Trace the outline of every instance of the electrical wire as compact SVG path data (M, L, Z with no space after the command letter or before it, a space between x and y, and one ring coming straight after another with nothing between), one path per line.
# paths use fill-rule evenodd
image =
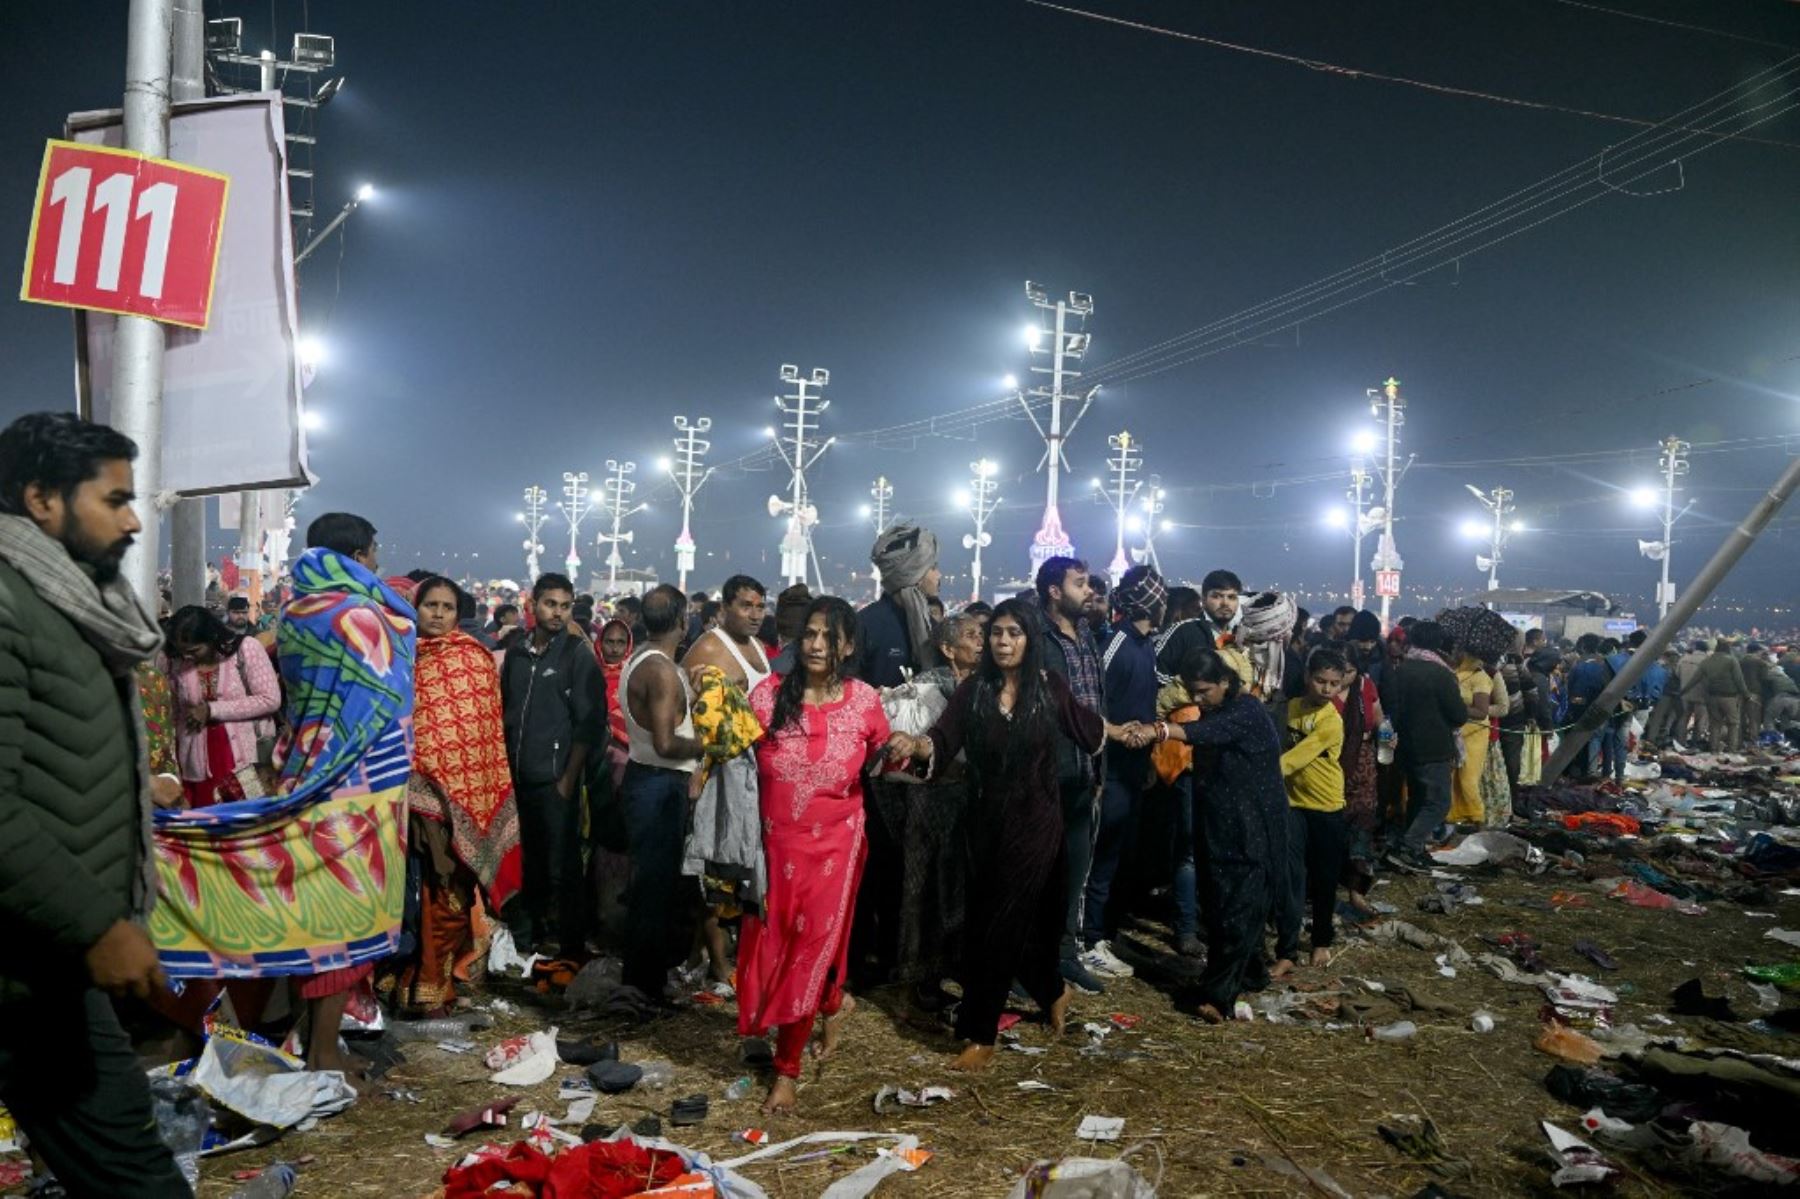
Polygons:
M1709 35L1744 43L1792 51L1797 48L1787 44L1697 25L1612 8L1579 0L1549 0L1549 2L1626 19L1694 32L1704 33Z
M1439 94L1486 101L1513 107L1552 112L1647 128L1661 127L1664 122L1533 100L1351 67L1302 56L1224 40L1042 0L1024 0L1034 6L1139 31L1288 63L1319 72L1359 80L1369 80L1411 87ZM1751 142L1800 150L1800 143L1775 140L1744 138Z

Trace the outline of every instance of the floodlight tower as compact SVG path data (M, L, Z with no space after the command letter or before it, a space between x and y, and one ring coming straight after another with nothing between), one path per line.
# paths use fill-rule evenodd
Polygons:
M607 590L609 595L617 594L617 572L624 564L618 546L634 542L633 531L621 531L624 520L648 507L642 503L632 504L632 497L638 485L632 477L636 469L635 462L609 459L605 466L610 475L603 481L600 507L611 517L611 532L598 535L597 543L610 546L607 562L609 570Z
M1488 570L1488 591L1498 590L1498 566L1503 560L1503 552L1510 534L1521 530L1520 524L1512 519L1514 491L1499 486L1486 493L1470 484L1466 488L1488 511L1491 517L1491 528L1487 533L1489 544L1489 554L1476 556L1476 568Z
M810 503L806 474L832 445L836 437L817 441L818 419L829 407L831 401L809 393L809 389L820 390L829 384L829 370L815 367L808 378L803 378L797 366L786 363L780 367L780 379L795 389L791 395L776 397L774 402L783 414L783 432L775 438L775 445L791 473L788 499L772 494L767 505L772 516L788 518L781 546L783 575L788 586L805 581L810 562L821 592L825 589L813 544L813 529L819 519L816 507Z
M1106 461L1112 478L1110 491L1097 478L1093 485L1104 495L1116 514L1116 547L1114 557L1108 568L1109 577L1115 586L1131 566L1124 543L1128 509L1142 487L1142 482L1131 477L1142 465L1142 458L1137 452L1141 443L1134 441L1128 430L1109 437L1109 444L1115 455Z
M1666 617L1675 600L1675 590L1671 580L1672 534L1674 526L1686 508L1678 513L1675 509L1677 480L1688 473L1689 465L1687 456L1691 445L1671 435L1663 441L1659 464L1663 473L1663 485L1658 496L1653 492L1648 496L1653 504L1658 497L1661 502L1662 539L1658 541L1639 540L1640 553L1661 563L1661 575L1657 593L1659 621Z
M974 522L974 534L964 534L963 547L973 551L971 574L972 587L971 601L981 600L982 564L982 550L991 544L992 538L986 527L988 519L1001 502L997 492L998 484L994 477L999 467L993 460L983 458L971 464L971 480L968 506Z
M1085 331L1085 319L1094 309L1091 295L1070 291L1067 300L1050 301L1042 286L1028 280L1025 285L1026 294L1038 311L1038 318L1026 326L1025 339L1034 356L1030 371L1049 380L1017 395L1046 447L1038 468L1047 472L1046 504L1043 519L1031 545L1031 578L1047 558L1073 555L1073 546L1062 525L1058 504L1060 472L1070 466L1064 452L1065 442L1093 400L1097 387L1078 397L1067 390L1080 376L1069 364L1081 361L1090 346L1091 335ZM1049 406L1049 429L1041 423L1031 401L1046 400ZM1063 405L1080 399L1080 407L1064 428ZM1039 365L1036 355L1045 355L1047 364Z
M891 482L884 476L878 476L870 490L872 503L863 505L861 511L862 515L870 517L878 536L888 528L889 508L894 492ZM875 590L875 597L879 600L881 576L879 568L871 564L871 575Z
M1399 431L1405 421L1405 402L1400 394L1400 380L1390 377L1381 387L1367 389L1372 415L1384 423L1384 451L1378 471L1384 488L1384 503L1380 510L1381 534L1372 564L1377 573L1377 590L1381 600L1380 616L1384 629L1388 628L1393 601L1399 596L1400 575L1404 564L1396 546L1393 531L1395 502L1398 485L1412 459L1403 464L1398 461Z
M710 477L713 468L700 469L700 459L710 450L710 442L703 437L710 429L712 421L707 417L701 417L691 422L682 414L672 418L677 434L674 440L676 456L669 469L682 497L682 527L675 544L677 559L679 589L686 594L688 577L695 565L696 546L690 530L690 520L694 498Z
M517 518L525 527L526 537L522 545L526 552L527 577L534 581L539 574L540 556L544 549L539 540L539 533L548 516L545 506L548 496L543 488L533 485L525 488L523 494L525 509L517 514Z
M565 564L571 580L575 581L581 562L578 550L578 537L580 524L590 510L588 481L588 472L564 472L563 500L557 506L569 526L570 545Z
M1364 460L1360 455L1352 459L1351 485L1346 494L1351 503L1350 528L1353 541L1353 581L1351 591L1351 604L1360 610L1364 604L1365 590L1362 574L1362 551L1364 537L1377 525L1368 512L1366 492L1372 478Z
M1131 550L1132 560L1137 563L1147 562L1161 575L1162 570L1155 546L1155 534L1168 523L1161 518L1165 508L1165 493L1160 475L1152 474L1147 478L1147 484L1141 499L1143 544L1141 548Z

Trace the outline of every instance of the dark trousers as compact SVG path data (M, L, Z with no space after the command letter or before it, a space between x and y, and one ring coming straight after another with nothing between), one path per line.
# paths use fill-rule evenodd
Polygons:
M1065 848L1067 861L1065 919L1060 954L1062 961L1075 961L1081 952L1082 917L1086 887L1093 857L1098 805L1093 782L1064 784L1061 789L1065 834Z
M1063 910L1058 887L1067 869L1060 853L1045 880L1021 880L1009 877L1007 870L970 862L968 912L963 969L958 977L964 992L955 1023L958 1038L975 1044L994 1045L998 1034L998 1025L1014 980L1018 982L1046 1016L1066 988L1058 966L1058 945L1063 932ZM1005 909L1016 912L1022 907L1030 914L1006 928L995 927L997 914Z
M1452 780L1455 764L1450 760L1422 763L1408 763L1405 769L1409 806L1409 816L1402 840L1402 848L1410 854L1423 854L1430 833L1444 822L1452 803Z
M1277 959L1298 960L1301 925L1310 911L1312 948L1328 948L1333 942L1333 919L1337 890L1347 853L1347 820L1344 809L1329 812L1291 807L1288 812L1288 874L1277 905Z
M687 826L689 773L635 763L628 764L622 790L622 801L628 836L632 878L624 899L629 915L624 947L622 981L653 999L661 998L669 969L685 957L686 943L675 934L681 917L681 861Z
M1181 775L1172 787L1174 807L1172 882L1174 909L1174 931L1177 938L1197 935L1198 928L1196 859L1194 773L1190 770Z
M1516 794L1518 790L1526 728L1524 726L1508 727L1503 726L1500 731L1500 746L1510 793Z
M1682 730L1685 711L1680 695L1666 690L1655 703L1646 727L1644 740L1653 746L1665 746Z
M1268 986L1268 966L1264 956L1264 931L1270 907L1271 873L1263 865L1238 861L1209 863L1202 855L1200 872L1200 909L1207 950L1203 973L1185 998L1190 1005L1208 1004L1229 1020L1239 994Z
M1142 790L1126 780L1108 776L1101 789L1098 825L1083 903L1082 938L1089 946L1110 936L1117 923L1117 913L1108 910L1113 900L1114 885L1121 863L1127 859L1136 826L1137 802Z
M62 992L13 1007L0 1008L0 1099L72 1199L190 1199L193 1193L158 1135L147 1078L106 994L92 989Z
M547 938L554 927L564 958L584 955L588 904L582 866L581 818L582 812L580 795L564 798L553 783L514 785L520 821L523 920L508 919L516 939L521 939L521 952L529 952L532 944Z

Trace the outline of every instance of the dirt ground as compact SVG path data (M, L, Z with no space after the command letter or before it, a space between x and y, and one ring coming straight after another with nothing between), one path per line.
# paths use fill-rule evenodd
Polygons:
M1003 1050L991 1074L970 1080L944 1069L952 1042L929 1018L909 1018L899 993L864 994L838 1059L803 1080L798 1116L766 1120L753 1100L728 1102L724 1088L743 1074L732 1006L699 1007L643 1027L538 1009L522 984L501 980L487 988L522 1007L480 1037L483 1050L503 1036L559 1024L564 1035L620 1040L624 1061L669 1060L677 1072L669 1088L601 1099L593 1121L611 1125L659 1114L671 1139L726 1159L748 1150L733 1134L762 1127L776 1140L822 1129L914 1132L935 1156L923 1169L884 1181L880 1195L999 1196L1034 1160L1074 1155L1109 1157L1136 1146L1132 1159L1164 1196L1333 1194L1292 1167L1319 1169L1351 1196L1412 1196L1432 1182L1458 1197L1551 1194L1541 1119L1577 1129L1580 1112L1551 1097L1543 1082L1554 1060L1533 1048L1544 998L1535 987L1507 984L1476 964L1443 978L1431 952L1345 933L1329 968L1301 971L1299 985L1368 1000L1355 978L1399 982L1448 1011L1408 1013L1420 1028L1408 1044L1373 1043L1359 1028L1259 1021L1209 1028L1174 1010L1166 993L1138 978L1109 985L1105 996L1077 999L1069 1034L1054 1044L1046 1027L1029 1019L1017 1028L1022 1046L1048 1048L1042 1056ZM1800 927L1800 899L1776 896L1757 918L1735 903L1718 900L1699 916L1636 908L1605 897L1587 877L1556 871L1532 878L1513 868L1458 871L1485 901L1442 916L1416 910L1432 880L1402 877L1379 887L1374 897L1399 909L1396 917L1481 954L1483 933L1530 932L1550 969L1603 975L1571 947L1584 938L1612 953L1619 968L1599 979L1621 993L1615 1021L1654 1029L1675 985L1698 976L1709 994L1725 994L1746 1021L1760 1013L1739 967L1791 959L1789 949L1763 936L1771 927ZM415 1198L432 1194L447 1167L483 1139L472 1135L453 1149L433 1149L423 1141L454 1114L510 1092L489 1082L478 1054L454 1056L431 1045L419 1045L351 1111L267 1148L206 1161L201 1196L229 1196L233 1172L310 1153L296 1195ZM870 1157L864 1149L797 1164L761 1163L744 1171L774 1196L812 1196ZM1794 1038L1677 1016L1675 1028L1701 1042L1793 1055ZM1376 1132L1411 1116L1434 1120L1450 1163L1428 1164L1403 1156ZM1621 1196L1678 1194L1718 1181L1639 1171L1628 1154L1612 1154L1626 1170L1610 1189ZM883 1084L950 1086L956 1097L936 1106L877 1117L871 1099ZM666 1123L671 1100L700 1091L712 1097L711 1114L701 1126L675 1130ZM1114 1145L1079 1142L1074 1131L1084 1114L1125 1117L1124 1137ZM1083 1056L1083 1022L1107 1023L1115 1013L1142 1019L1103 1038L1101 1056ZM564 1113L554 1080L522 1091L519 1109ZM1472 1032L1468 1017L1479 1008L1495 1016L1493 1033ZM1587 875L1617 874L1616 862L1591 858ZM1160 942L1160 931L1145 927L1133 939L1147 948ZM1381 1024L1403 1015L1380 1004L1367 1018ZM386 1089L411 1090L419 1103L384 1098ZM518 1136L516 1121L493 1140L506 1145ZM1028 1079L1050 1084L1050 1090L1021 1091Z

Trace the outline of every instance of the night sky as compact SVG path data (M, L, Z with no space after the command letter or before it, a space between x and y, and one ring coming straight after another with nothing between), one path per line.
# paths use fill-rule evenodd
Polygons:
M848 435L1000 399L1005 374L1027 375L1025 279L1094 295L1090 371L1366 260L1635 136L1634 126L1373 81L1097 22L1025 3L362 3L280 0L270 3L207 3L208 16L243 16L247 47L285 49L296 27L334 34L346 88L318 117L318 209L333 212L364 179L381 190L301 271L303 324L329 347L307 401L321 416L301 523L327 508L360 511L380 527L384 563L520 577L519 492L613 457L637 459L646 499L630 561L674 574L675 492L651 485L677 413L713 418L715 464L763 447L783 362L831 370L826 432L844 435L813 475L826 577L843 586L874 536L857 511L878 473L894 480L896 509L938 530L948 571L965 575L967 517L950 506L977 456L1002 463L989 579L1019 574L1042 507L1041 444L1022 418L987 423L971 436L871 444ZM1800 447L1799 112L1753 130L1789 146L1727 142L1618 192L1377 296L1150 376L1117 369L1071 442L1065 518L1081 552L1102 566L1112 555L1111 511L1090 495L1111 434L1128 427L1169 491L1159 554L1173 576L1231 566L1253 587L1279 583L1317 606L1349 584L1350 539L1321 520L1343 497L1352 434L1373 426L1363 392L1395 374L1410 404L1398 536L1409 588L1480 588L1462 521L1482 515L1463 485L1513 487L1527 529L1509 547L1502 585L1599 589L1645 612L1658 569L1634 545L1658 529L1623 493L1654 481L1656 441L1671 433L1697 443L1675 574L1684 581ZM1659 120L1800 52L1800 5L1617 0L1617 9L1721 30L1696 33L1558 0L1074 2L1076 6L1310 59L1572 109ZM0 88L0 224L22 258L41 146L68 112L118 103L125 3L9 7ZM763 508L785 472L724 470L699 497L700 588L739 568L778 583L780 525ZM68 314L14 301L0 305L1 416L73 404ZM1752 551L1724 592L1763 611L1792 600L1799 513ZM1779 112L1800 73L1720 113ZM561 562L567 530L546 525L547 563ZM1582 461L1530 464L1519 459L1627 450Z

